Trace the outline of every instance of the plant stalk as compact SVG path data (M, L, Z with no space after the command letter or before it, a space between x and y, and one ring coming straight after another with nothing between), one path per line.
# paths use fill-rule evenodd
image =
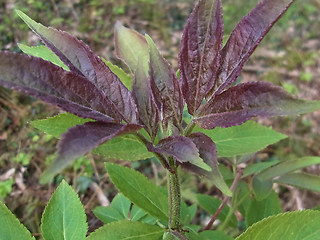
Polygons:
M171 171L167 171L168 182L169 198L170 213L169 214L169 229L171 230L175 230L179 231L181 226L180 225L181 204L181 198L180 185L177 166L176 167L172 158L170 158L170 162L171 168L175 170L176 171L169 172Z

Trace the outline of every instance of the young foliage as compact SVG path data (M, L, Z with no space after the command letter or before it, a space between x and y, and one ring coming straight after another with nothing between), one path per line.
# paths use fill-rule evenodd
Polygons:
M45 240L84 240L88 229L88 225L86 221L86 217L84 209L77 194L74 191L65 181L63 181L56 190L52 196L42 216L41 222L41 226L42 234Z
M241 20L223 47L223 24L221 0L199 0L192 12L184 29L178 59L180 76L162 56L152 39L126 27L117 22L115 26L115 53L129 68L134 80L121 69L93 53L86 44L65 32L46 27L34 21L21 11L16 11L22 20L39 36L46 47L28 47L20 44L21 49L30 56L4 51L0 52L0 85L26 93L59 107L65 111L76 115L65 114L52 118L34 122L34 126L60 139L57 152L57 157L41 177L43 183L51 181L52 177L80 156L92 150L109 158L117 158L131 161L156 156L167 170L168 184L168 195L137 171L109 163L105 164L110 178L122 194L116 197L109 208L97 208L96 213L107 224L94 232L86 239L187 239L210 239L210 232L198 234L197 229L190 226L190 216L194 215L194 209L190 209L181 203L180 189L178 172L181 167L201 176L205 176L224 193L225 199L221 202L214 198L198 195L199 204L212 214L233 195L232 203L237 204L236 199L242 202L236 206L247 218L248 226L262 218L279 212L279 203L272 192L273 181L302 185L311 182L312 189L318 189L317 177L291 172L320 162L318 157L310 157L278 163L259 164L246 168L244 176L253 175L252 186L255 196L254 200L242 201L250 195L249 189L242 186L241 175L232 176L228 179L241 183L234 191L234 184L229 188L218 167L218 156L227 157L255 152L286 137L254 122L244 123L255 116L265 117L302 114L320 109L320 101L308 101L297 99L281 88L265 82L249 82L231 86L236 80L249 57L276 21L283 15L294 0L261 0L254 9ZM63 181L51 199L43 215L42 230L45 239L84 239L87 228L82 206L74 192ZM278 226L289 229L289 233L303 238L314 239L315 226L310 217L318 218L317 213L311 211L273 216L253 225L237 239L251 239L254 233L257 239L263 239L273 226L277 226L274 235L283 235ZM289 218L305 221L300 224L309 223L308 227L299 232L288 223ZM262 210L272 203L275 211L253 211L257 206ZM168 231L153 224L157 222L163 226L163 221L168 222ZM190 118L182 119L185 102ZM232 214L229 226L237 226L236 218ZM226 207L220 219L229 214ZM133 215L131 221L125 220L129 213ZM145 221L147 217L150 224L132 220ZM81 230L75 232L78 223ZM186 235L183 227L190 230ZM74 220L71 211L75 212ZM135 205L130 209L131 202ZM10 213L7 218L12 219Z

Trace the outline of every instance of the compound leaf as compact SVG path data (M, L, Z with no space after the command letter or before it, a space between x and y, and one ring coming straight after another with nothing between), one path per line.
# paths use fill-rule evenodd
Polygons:
M106 99L115 106L115 109L122 117L126 122L136 123L138 118L136 105L132 97L131 93L123 84L119 79L85 43L65 32L57 30L53 28L48 28L36 22L19 10L15 11L25 23L39 36L46 46L52 50L69 68L73 72L84 77L93 83L98 89L104 93ZM78 85L85 89L81 84Z

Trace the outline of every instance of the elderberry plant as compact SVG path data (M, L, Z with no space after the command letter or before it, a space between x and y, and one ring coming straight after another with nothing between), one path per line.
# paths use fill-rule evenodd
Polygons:
M162 190L136 171L110 163L105 164L110 178L123 195L118 194L109 207L99 207L94 210L95 215L106 224L90 235L88 239L232 239L222 232L209 230L227 202L232 196L232 207L224 215L223 223L234 227L238 224L233 211L238 209L245 217L248 226L268 216L281 213L280 201L272 189L272 183L276 181L295 185L304 178L289 172L320 162L319 157L307 157L293 161L261 165L231 173L233 184L229 187L218 166L218 156L232 156L256 151L284 137L273 132L273 139L258 146L249 146L250 150L242 149L235 153L223 155L224 148L214 142L219 132L228 135L228 129L244 131L246 129L270 135L272 131L247 120L257 116L265 117L302 114L320 109L320 101L308 101L297 99L279 87L267 82L253 82L234 84L246 61L273 25L295 0L261 0L254 9L239 22L223 47L223 25L221 0L200 0L195 6L184 29L180 47L178 72L163 58L150 36L141 34L125 27L118 21L115 26L115 53L128 66L129 74L95 54L86 44L66 32L42 26L17 9L17 14L41 39L45 46L35 47L20 45L20 49L31 56L4 51L0 52L0 84L5 87L18 90L57 106L68 113L50 119L35 121L32 125L58 137L62 134L58 146L57 157L43 174L40 181L46 184L57 174L79 157L94 149L98 153L113 158L133 161L155 156L167 171L168 193ZM87 226L83 208L77 196L66 183L62 182L52 197L43 215L41 228L44 239L86 239ZM179 176L180 168L208 178L225 195L223 202L205 195L197 195L198 205L214 215L208 225L202 229L190 223L196 209L192 206L188 207L181 199ZM300 239L319 230L313 219L320 221L320 214L314 210L280 215L266 219L256 224L236 239L251 239L259 233L260 239L268 239L270 226L279 225ZM11 231L0 230L5 239L34 239L17 221L7 208L1 203L0 211L3 215L0 226L7 226ZM252 182L255 198L251 200L249 187L240 178L254 174ZM270 212L259 214L253 210L265 207L269 202L276 202ZM309 227L303 230L289 226L290 220ZM285 239L281 230L274 231L273 239ZM313 177L306 181L315 185L318 180ZM60 130L51 126L58 123ZM120 147L120 152L113 150L116 146Z

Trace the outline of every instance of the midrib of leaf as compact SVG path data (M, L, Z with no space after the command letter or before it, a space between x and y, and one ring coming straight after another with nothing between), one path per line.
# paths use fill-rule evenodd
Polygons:
M208 38L208 34L211 23L211 21L209 20L207 26L206 31L205 38L203 46L203 49L201 51L199 67L199 70L197 78L197 84L195 100L194 105L194 111L196 110L195 107L196 106L199 93L201 74L202 76L202 68L204 56L204 53L206 46ZM213 1L215 2L211 5L210 12L211 13L207 19L212 19L213 11L213 6L216 1L216 0Z
M137 235L133 236L129 236L129 237L122 238L123 240L132 239L137 239L137 237L143 237L150 236L161 233L164 231L162 230L157 231L159 232L154 232L150 233Z

